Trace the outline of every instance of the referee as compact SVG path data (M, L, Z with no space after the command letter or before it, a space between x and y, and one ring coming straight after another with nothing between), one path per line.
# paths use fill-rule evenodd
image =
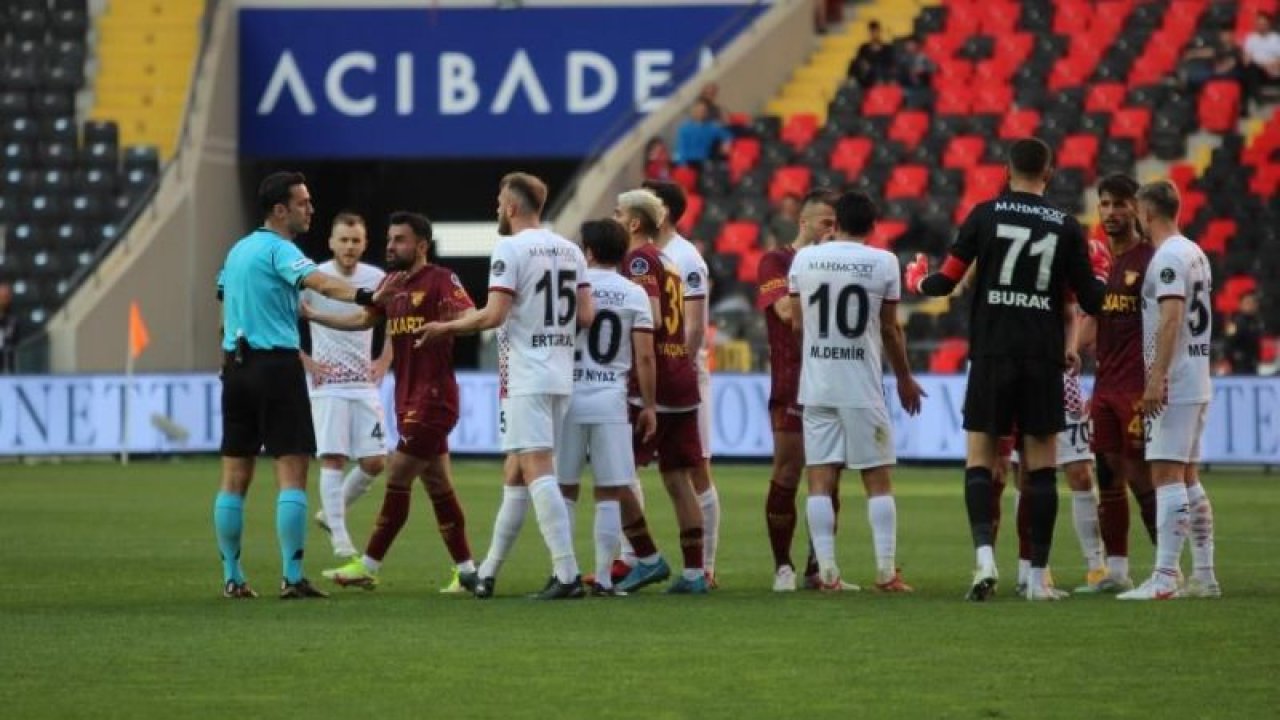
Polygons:
M253 477L255 458L262 450L274 458L279 491L275 521L283 560L282 599L327 598L303 577L302 565L307 513L306 479L309 459L315 453L315 440L298 334L299 292L305 287L333 299L367 305L374 301L374 291L355 288L339 278L320 272L294 243L295 237L309 229L314 209L302 173L277 171L263 179L256 194L264 225L239 240L227 255L217 283L217 294L223 305L223 324L221 484L214 506L214 526L224 573L224 598L257 598L245 580L240 561L244 498Z

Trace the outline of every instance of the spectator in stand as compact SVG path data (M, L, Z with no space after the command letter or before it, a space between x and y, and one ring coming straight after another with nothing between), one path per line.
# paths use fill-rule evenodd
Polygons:
M801 205L801 198L796 195L788 193L781 198L775 211L768 223L768 234L765 239L766 249L773 249L788 242L795 237L799 231L799 220Z
M1273 26L1273 17L1264 13L1258 13L1255 22L1255 30L1247 36L1244 45L1244 60L1243 79L1244 99L1243 105L1246 109L1250 100L1257 102L1261 88L1280 86L1280 35Z
M708 160L722 156L726 151L732 136L722 124L710 119L710 107L705 99L700 98L695 101L689 118L679 127L677 134L674 159L676 164L700 166Z
M646 143L644 157L645 161L644 170L644 180L670 181L671 153L664 139L655 136Z
M870 34L869 40L860 47L848 70L848 76L864 88L874 85L894 82L896 71L893 46L884 42L879 21L872 20L868 26Z
M1228 79L1241 80L1242 57L1232 30L1227 28L1219 31L1213 39L1206 40L1198 38L1193 41L1193 46L1184 53L1180 74L1184 85L1193 92L1198 91L1203 84L1213 79Z
M13 295L12 286L6 282L0 282L0 374L16 373L16 350L19 339L19 320L12 308L12 299Z
M935 67L931 59L923 53L919 40L914 36L908 36L904 41L901 55L897 57L897 80L904 90L910 105L917 107L928 98Z
M1259 313L1259 299L1257 293L1251 292L1241 296L1238 311L1227 326L1225 336L1226 354L1231 366L1231 373L1237 375L1257 375L1258 371L1264 330Z
M698 98L706 103L708 112L707 116L709 120L722 124L726 123L727 115L718 102L718 85L715 83L708 83L701 90Z

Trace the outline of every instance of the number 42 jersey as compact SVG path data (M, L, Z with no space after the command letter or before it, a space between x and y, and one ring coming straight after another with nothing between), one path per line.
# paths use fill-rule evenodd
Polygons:
M654 325L648 296L643 289L614 270L593 268L586 271L595 305L595 318L591 327L579 331L575 355L574 390L568 416L570 422L579 424L628 423L627 395L629 374L633 364L632 332L636 331L653 333Z
M1168 298L1181 298L1185 300L1185 318L1179 325L1168 375L1168 402L1172 404L1189 404L1209 402L1212 395L1210 372L1210 340L1212 329L1212 315L1209 304L1212 287L1210 266L1204 252L1185 236L1176 235L1168 239L1157 248L1147 269L1142 290L1142 305L1144 360L1148 372L1154 362L1161 301Z

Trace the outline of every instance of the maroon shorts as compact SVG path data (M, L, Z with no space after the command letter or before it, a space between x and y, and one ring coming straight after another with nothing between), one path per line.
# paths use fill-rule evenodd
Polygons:
M448 437L456 423L456 418L427 418L397 414L397 428L400 435L396 450L420 460L429 460L448 453Z
M793 433L798 434L803 432L803 409L800 405L793 403L776 403L770 402L769 409L772 431L776 433Z
M1092 398L1090 412L1093 428L1091 448L1095 453L1120 453L1139 459L1144 457L1145 442L1143 417L1140 411L1141 392L1097 394Z
M697 409L681 412L657 412L657 429L652 439L646 444L637 434L633 440L635 462L638 467L647 467L656 455L660 472L669 472L696 467L703 462L703 457L698 422ZM633 426L640 409L633 406L629 409Z

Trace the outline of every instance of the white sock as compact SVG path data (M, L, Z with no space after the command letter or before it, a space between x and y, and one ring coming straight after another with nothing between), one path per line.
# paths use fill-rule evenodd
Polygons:
M702 514L704 531L703 541L704 545L704 565L706 573L710 575L714 573L720 522L720 504L717 489L713 486L697 497Z
M1032 570L1031 564L1029 559L1019 558L1018 563L1018 570L1017 575L1018 579L1018 583L1023 584L1029 583Z
M1106 559L1108 570L1108 574L1113 578L1120 579L1129 577L1129 560L1127 556L1108 556Z
M456 568L459 573L468 573L477 571L473 560L467 560L460 563L456 564Z
M1190 532L1193 563L1193 576L1198 579L1210 582L1216 582L1214 570L1214 522L1212 506L1202 484L1198 483L1187 488L1190 513Z
M1040 568L1030 567L1026 582L1029 588L1034 588L1038 589L1045 587L1045 568Z
M545 542L551 554L556 578L563 583L571 583L579 574L578 568L574 552L567 508L555 477L548 475L537 479L529 485L529 495L533 504L537 521Z
M367 570L372 573L377 573L381 566L382 562L367 555L362 555L362 563Z
M643 486L638 476L633 481L631 488L641 509L644 510L646 504Z
M990 545L983 545L976 548L976 565L980 568L995 567L994 548Z
M622 527L620 503L615 500L605 500L596 502L595 521L593 531L596 555L596 583L606 588L612 587L611 567L622 537Z
M1100 534L1097 497L1090 491L1072 491L1072 513L1075 530L1089 571L1097 571L1104 567L1102 542Z
M504 486L503 499L496 516L491 544L486 558L480 566L478 573L481 577L495 577L520 532L526 517L530 499L528 490L521 486Z
M1187 486L1180 482L1156 488L1157 527L1156 571L1171 576L1176 575L1178 569L1183 543L1187 536L1189 527L1189 515Z
M341 469L321 468L320 475L320 496L322 508L331 534L330 539L335 554L347 557L357 554L346 526L345 513L346 509L343 498L343 474Z
M882 495L868 498L867 511L872 533L878 573L882 576L892 576L896 570L896 504L893 495Z
M830 496L818 496L812 495L807 498L806 511L809 530L820 572L825 572L835 569L835 514Z
M342 488L345 507L350 507L354 502L367 493L376 478L364 472L358 464L350 471L342 481Z
M568 498L564 498L569 526L569 533L571 539L576 537L576 507L577 501Z

